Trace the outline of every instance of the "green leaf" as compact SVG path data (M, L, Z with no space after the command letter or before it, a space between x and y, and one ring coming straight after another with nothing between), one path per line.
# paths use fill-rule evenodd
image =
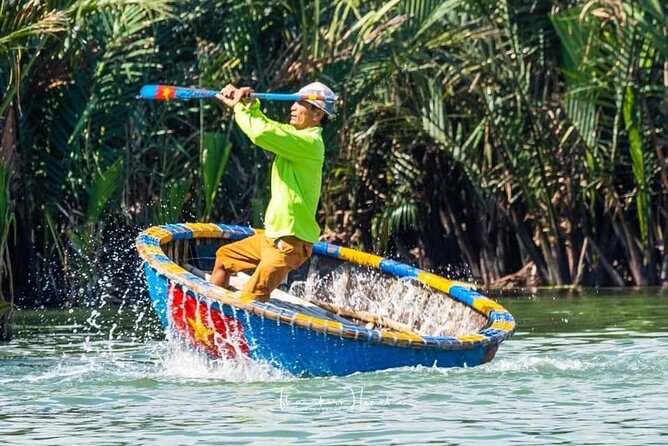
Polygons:
M95 174L89 189L88 198L88 203L85 215L85 221L88 223L97 223L109 201L120 188L122 186L123 158L118 158L107 170Z
M643 149L644 144L640 130L636 100L636 96L633 87L629 85L625 89L623 105L623 113L627 135L629 140L629 149L632 161L632 169L633 175L637 188L636 202L637 208L637 213L640 225L641 239L644 245L647 241L649 226L648 220L650 212L649 187L646 175L645 157Z
M206 222L210 219L218 192L220 183L226 168L227 163L230 156L232 145L227 142L224 134L217 132L203 132L202 137L202 157L201 164L205 205L203 218Z
M167 184L163 184L158 202L154 207L152 219L152 223L156 225L165 224L170 224L181 221L183 206L190 186L186 179L177 179Z
M10 284L9 288L10 294L9 301L13 301L11 281L13 280L11 276L11 258L9 254L9 243L10 229L15 223L15 216L11 199L11 173L5 168L4 163L0 160L0 282L6 283L5 280L9 280ZM3 287L0 287L0 317L2 316L3 310L2 306L7 300L4 296ZM10 308L4 308L6 312Z

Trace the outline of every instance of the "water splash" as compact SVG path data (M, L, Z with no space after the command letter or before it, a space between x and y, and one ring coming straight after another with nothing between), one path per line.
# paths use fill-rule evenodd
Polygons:
M293 282L289 293L308 299L312 299L345 308L377 314L408 326L421 335L440 336L454 336L475 332L484 327L486 320L483 316L461 303L438 291L432 289L412 278L400 278L390 277L374 270L343 263L323 276L310 275L306 281Z
M240 356L233 358L211 359L202 354L187 348L178 342L173 341L169 343L169 351L161 358L161 368L160 377L175 378L191 380L221 380L235 382L252 382L283 381L294 378L290 375L279 370L266 363L252 360L245 356Z

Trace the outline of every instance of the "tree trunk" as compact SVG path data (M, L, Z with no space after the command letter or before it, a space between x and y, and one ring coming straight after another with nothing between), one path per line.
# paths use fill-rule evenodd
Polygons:
M451 210L450 204L444 201L442 206L439 210L439 217L442 225L447 231L455 235L459 247L474 276L481 277L481 272L477 256L475 256L464 234L456 217Z
M12 219L13 207L11 185L13 174L13 168L16 151L16 119L13 103L10 102L7 112L3 118L0 139L0 161L9 181L4 185L4 178L0 190L3 195L3 200L7 200L6 205L0 217L3 220L0 225L0 269L0 341L6 341L11 340L14 309L13 298L14 294L11 264L11 252L6 244L9 242L10 226ZM5 291L9 296L9 300L5 300ZM8 280L4 281L6 276Z
M544 259L525 226L521 223L521 219L517 217L515 211L511 209L510 215L506 215L518 239L524 247L528 254L531 260L536 266L539 278L542 284L547 284L548 270L547 265Z
M620 240L627 257L628 264L635 286L645 286L649 285L648 279L645 270L642 259L642 255L636 243L635 238L630 230L621 210L619 210L617 214L619 217L619 223L613 217L613 228Z
M624 287L626 285L623 279L614 268L607 259L605 255L595 242L591 238L587 237L587 239L595 252L598 256L598 259L603 267L611 278L616 286L620 287Z
M540 242L540 247L544 258L548 267L548 278L550 285L564 285L564 283L558 258L556 260L546 233L539 229L539 233L538 237Z
M664 228L663 239L663 257L660 278L662 286L668 285L668 222Z
M573 280L572 284L577 286L582 284L584 276L585 263L587 255L588 244L588 240L589 239L585 238L582 244L578 260L573 276Z

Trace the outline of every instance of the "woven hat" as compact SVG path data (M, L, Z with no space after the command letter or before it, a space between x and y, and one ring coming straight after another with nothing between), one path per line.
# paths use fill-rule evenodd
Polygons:
M319 82L313 82L301 88L298 93L301 94L317 94L326 96L331 98L331 100L305 100L309 103L324 111L327 116L333 116L335 109L335 101L336 97L331 89L327 86Z

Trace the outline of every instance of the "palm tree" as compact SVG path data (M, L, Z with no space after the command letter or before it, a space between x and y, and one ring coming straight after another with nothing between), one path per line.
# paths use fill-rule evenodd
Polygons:
M337 168L337 176L348 183L347 192L336 186L331 208L347 202L349 211L340 212L350 228L371 229L379 238L364 241L384 249L390 237L399 249L407 241L433 259L452 245L430 235L444 233L455 240L460 254L466 259L474 275L489 283L525 264L533 264L542 283L565 284L577 281L647 284L656 280L642 271L656 271L655 249L658 226L648 227L653 218L648 200L657 184L655 150L646 150L642 141L660 129L643 110L654 110L666 87L660 83L665 34L649 31L661 26L663 12L648 1L635 6L613 2L555 2L530 11L511 3L468 2L407 2L402 5L423 14L408 14L400 28L414 38L401 40L386 32L384 45L367 48L355 73L364 78L363 62L386 52L382 80L364 96L364 106L353 110L346 144L358 150L344 153L344 159L360 168ZM574 20L578 35L570 40L589 47L574 49L561 28L563 20ZM401 21L406 10L392 7L386 11L388 23ZM629 73L640 73L629 90ZM573 70L598 74L590 80ZM648 96L643 107L637 99L641 91ZM609 76L610 66L622 71L619 76ZM572 58L580 53L589 55L585 62ZM634 235L636 220L641 231ZM637 247L645 246L643 256Z
M38 2L28 2L24 7L21 15L17 17L9 13L10 5L5 1L1 1L0 7L0 82L3 88L2 100L0 100L0 151L2 155L0 166L0 278L2 279L0 289L0 340L10 340L14 306L14 285L11 256L11 232L15 224L16 216L12 190L12 179L17 167L17 125L16 100L22 81L34 66L37 55L32 57L24 55L25 42L29 40L34 41L37 54L41 51L49 35L63 31L65 23L63 15L56 11L50 11Z
M534 284L652 284L668 279L668 225L665 190L668 185L665 148L666 41L665 12L655 0L621 1L554 0L546 2L464 0L324 1L301 2L212 0L192 3L135 1L0 1L0 126L4 169L0 192L0 268L3 302L12 302L12 289L23 295L29 277L53 277L49 290L83 290L80 294L64 291L58 300L78 304L100 294L99 281L116 255L109 252L115 238L123 259L131 255L131 240L138 226L182 220L214 220L259 225L267 202L269 160L249 143L215 102L142 104L134 99L141 82L163 82L216 88L228 82L247 84L263 90L293 90L311 79L329 83L342 97L338 116L324 134L328 151L321 214L328 238L413 261L425 268L494 283L530 272ZM284 104L265 104L272 117L285 113ZM11 261L13 252L24 252L24 262Z
M54 258L68 266L71 245L78 249L74 228L91 224L89 216L102 219L102 213L81 211L109 205L99 199L111 200L113 193L95 194L98 179L127 154L127 130L134 106L126 100L135 94L137 82L152 62L155 52L149 30L168 12L168 1L148 2L124 1L116 2L94 1L39 1L0 2L0 78L3 90L0 114L3 133L3 157L11 180L9 202L13 206L7 215L13 216L17 237L8 253L21 252L25 256L21 262L12 261L12 256L3 256L4 265L15 265L13 275L23 287L29 277L47 278L49 265ZM118 190L123 183L117 180L112 186ZM88 243L92 238L84 237L77 240Z

